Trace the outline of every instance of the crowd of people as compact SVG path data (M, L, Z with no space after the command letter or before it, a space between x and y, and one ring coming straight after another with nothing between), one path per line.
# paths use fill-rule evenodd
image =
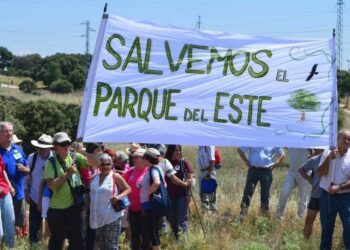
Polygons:
M30 246L40 241L48 242L48 249L63 249L67 243L69 249L119 249L119 236L123 233L132 250L161 249L160 232L169 225L176 240L188 231L189 207L195 182L192 164L183 157L181 145L147 144L131 143L127 149L116 151L107 147L102 143L87 143L84 148L82 144L73 142L66 132L58 132L53 136L43 134L30 142L36 150L27 157L19 144L21 140L14 136L12 123L4 121L0 124L0 236L7 248L15 248L15 236L28 238ZM289 166L276 210L276 219L282 222L288 197L296 186L299 190L299 201L297 216L302 219L306 211L305 225L303 233L306 239L311 236L314 222L319 211L322 230L320 249L331 249L336 216L339 214L343 227L343 241L346 249L350 249L350 150L350 130L341 130L338 135L337 148L330 150L288 148ZM248 169L248 173L241 203L241 213L234 219L239 224L245 220L256 185L260 182L261 192L261 214L267 217L270 213L270 189L273 179L273 170L280 165L286 154L282 148L274 147L240 147L237 152ZM202 213L218 214L216 194L218 183L216 172L221 166L221 155L215 146L198 146L197 163L198 169L197 180ZM26 206L29 206L29 217L26 218ZM312 186L310 199L309 182Z

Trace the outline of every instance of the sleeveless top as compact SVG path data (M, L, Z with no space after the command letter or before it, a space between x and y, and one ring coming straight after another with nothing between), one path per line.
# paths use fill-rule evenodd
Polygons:
M92 180L90 187L90 228L94 229L102 227L115 221L123 215L123 211L117 212L113 208L110 200L113 196L113 171L111 171L109 175L105 177L102 184L99 185L100 178L100 174L96 175ZM118 195L118 189L116 184L115 191L114 195Z

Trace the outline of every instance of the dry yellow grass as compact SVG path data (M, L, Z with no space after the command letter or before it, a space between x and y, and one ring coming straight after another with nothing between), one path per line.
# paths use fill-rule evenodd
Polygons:
M61 103L72 104L81 105L83 94L83 92L76 92L68 94L55 94L45 90L40 90L41 95L35 95L25 94L18 89L5 88L1 87L0 88L0 95L1 95L9 97L13 97L25 102L43 100L48 100L55 101Z
M21 77L11 76L1 75L0 73L0 83L12 84L17 86L24 80L30 80L30 78L26 77Z

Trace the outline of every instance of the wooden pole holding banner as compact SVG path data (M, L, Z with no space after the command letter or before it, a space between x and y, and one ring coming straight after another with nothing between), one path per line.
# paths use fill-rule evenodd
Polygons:
M330 113L329 132L330 133L329 140L330 149L332 150L336 148L337 144L337 138L336 140L337 134L337 115L338 109L337 104L338 106L337 86L337 82L336 81L334 85L333 83L332 98L332 103L331 108L332 108ZM337 70L338 69L334 68L332 69L333 79L336 79ZM333 29L332 34L333 39L333 43L335 43L335 35L336 37L335 29ZM336 67L335 64L336 60L335 56L334 59L332 56L332 67ZM335 50L335 44L334 46L334 50ZM334 51L334 56L336 54Z
M330 161L329 166L331 169L331 186L335 185L334 184L334 173L338 160L339 156L339 152L336 156L336 158L332 160L331 158ZM333 109L331 113L331 118L333 124L334 122L334 110L335 112L334 106ZM331 138L332 141L334 136L333 126L330 132L331 134L330 138ZM331 145L330 148L331 152L329 153L332 154L332 152L335 148L336 150L336 145ZM334 27L333 30L333 34L332 32L333 37L333 41L335 41L335 37L336 35ZM333 106L335 105L337 105L335 101L336 99L333 99ZM334 126L335 124L332 125ZM332 97L334 98L334 96Z
M107 8L108 4L106 2L103 9L103 11L102 20L99 29L98 33L95 47L87 77L86 84L84 91L84 95L91 96L91 93L93 89L94 79L95 78L98 61L103 43L103 36L105 32L108 18ZM85 133L85 129L84 124L86 123L87 117L87 113L88 113L86 109L90 106L91 100L92 98L87 99L83 98L81 109L77 134L77 140L83 141L82 140L84 137Z

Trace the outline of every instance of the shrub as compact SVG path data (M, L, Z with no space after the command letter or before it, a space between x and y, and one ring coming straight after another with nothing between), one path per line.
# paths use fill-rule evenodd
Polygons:
M22 124L25 124L26 132L22 137L25 143L24 148L28 150L29 148L31 149L30 141L33 139L37 139L40 135L44 133L49 134L52 136L57 132L62 131L67 132L73 140L76 134L76 133L79 116L80 112L80 108L76 105L69 105L65 104L57 103L53 101L32 101L21 104L17 111L15 115L21 120Z
M19 90L20 90L25 93L31 93L35 92L35 91L37 88L36 83L34 81L30 80L23 80L19 85Z
M292 231L294 232L286 232L283 234L282 243L282 249L287 250L297 250L301 249L300 245L303 241L302 235L298 232Z
M49 86L49 90L52 92L57 93L68 93L72 92L74 88L72 84L68 81L66 80L61 80L63 79L55 81Z
M83 88L85 84L85 76L84 72L80 69L75 69L69 74L68 79L73 85L75 90L82 89L84 89Z

